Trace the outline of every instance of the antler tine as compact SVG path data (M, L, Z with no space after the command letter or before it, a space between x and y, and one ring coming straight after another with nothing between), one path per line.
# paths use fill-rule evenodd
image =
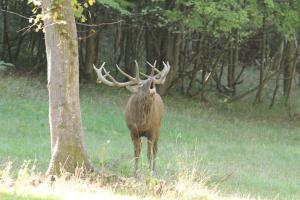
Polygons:
M147 61L146 62L152 69L153 70L157 72L157 73L161 73L160 72L156 67L156 61L155 59L154 65L153 65Z
M140 74L139 70L139 66L137 61L135 59L134 63L135 61L136 69L136 78L135 78L138 82L140 79L139 73Z
M164 77L169 73L170 69L169 61L167 61L167 65L165 62L163 62L164 68L161 73L161 76Z
M147 78L152 78L152 76L147 75L141 72L139 73Z
M105 63L104 61L103 63L99 69L98 70L94 64L93 66L96 72L98 77L97 81L99 82L97 83L102 83L106 84L110 86L113 86L114 84L106 79L106 78L104 77L109 76L109 72L106 71L104 67ZM105 75L103 76L102 72L103 68L105 72Z
M152 68L150 75L150 76L154 76L154 69L157 69L156 68L156 61L157 63L156 59L153 65L154 65L154 68Z
M96 67L93 63L93 66L94 70L95 70L98 77L97 82L101 83L101 81L99 77L102 75L101 72L102 68L105 64L105 63L104 61L99 69L97 68ZM105 76L107 76L106 74Z
M164 62L163 63L164 67L162 71L160 71L160 73L155 76L155 83L158 84L163 84L165 81L165 79L170 70L170 66L168 61L167 64Z
M133 77L123 71L118 65L117 63L116 66L117 68L121 73L122 74L130 80L135 80Z

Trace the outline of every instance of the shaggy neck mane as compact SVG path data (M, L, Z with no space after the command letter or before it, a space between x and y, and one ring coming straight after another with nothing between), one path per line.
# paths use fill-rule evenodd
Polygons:
M142 126L143 126L147 125L147 121L149 121L149 117L153 111L153 108L154 96L144 95L137 95L136 98L136 119L138 120L138 124Z

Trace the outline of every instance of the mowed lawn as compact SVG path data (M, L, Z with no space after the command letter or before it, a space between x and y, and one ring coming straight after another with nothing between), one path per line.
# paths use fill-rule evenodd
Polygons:
M224 193L237 193L256 197L286 199L300 199L300 129L296 122L288 122L280 111L271 115L267 113L252 111L256 108L233 110L236 105L215 107L200 104L196 98L192 100L168 96L163 98L166 106L161 132L157 162L158 176L171 182L183 170L194 168L198 169L199 175L208 179L207 183L212 187L216 186ZM13 161L15 166L20 166L25 159L35 161L39 171L46 171L50 156L50 141L48 119L48 108L46 82L37 78L0 75L0 167L4 166L6 162ZM101 85L89 84L81 84L81 105L86 143L90 158L96 166L123 176L132 176L133 168L133 148L123 115L125 105L130 94L124 89L113 89ZM141 161L142 173L147 173L146 143L144 139L143 144L143 154ZM251 104L245 104L240 107L251 106Z

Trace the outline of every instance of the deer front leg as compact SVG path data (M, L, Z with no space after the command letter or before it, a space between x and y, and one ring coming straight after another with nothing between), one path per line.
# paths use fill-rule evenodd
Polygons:
M155 166L156 160L157 149L158 151L157 144L158 140L155 140L153 148L153 169L152 169L155 175L156 171L155 167L156 168Z
M157 140L149 139L148 140L148 153L147 153L149 164L149 168L152 174L155 174L155 161L157 150Z
M141 141L140 137L136 136L132 138L134 146L134 158L135 162L134 169L134 176L137 177L138 166L139 156L140 158L141 146Z

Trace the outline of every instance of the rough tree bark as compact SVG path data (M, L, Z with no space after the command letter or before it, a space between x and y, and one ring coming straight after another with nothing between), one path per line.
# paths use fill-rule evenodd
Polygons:
M85 72L89 80L96 80L96 74L93 68L93 64L96 64L96 62L98 58L98 40L100 33L100 31L95 29L94 27L87 27L88 33L87 31L86 45L85 64ZM87 23L90 24L96 24L99 18L97 14L96 14L98 10L98 7L95 6L94 8L91 8L92 10L89 15Z
M87 170L93 170L88 158L84 140L84 136L81 119L79 93L79 71L77 35L73 10L71 6L71 0L43 0L43 12L46 17L45 22L45 40L47 57L48 73L49 108L49 116L51 139L51 159L47 173L50 174L59 174L62 169L73 174L77 167L83 167ZM53 18L59 12L59 18Z

